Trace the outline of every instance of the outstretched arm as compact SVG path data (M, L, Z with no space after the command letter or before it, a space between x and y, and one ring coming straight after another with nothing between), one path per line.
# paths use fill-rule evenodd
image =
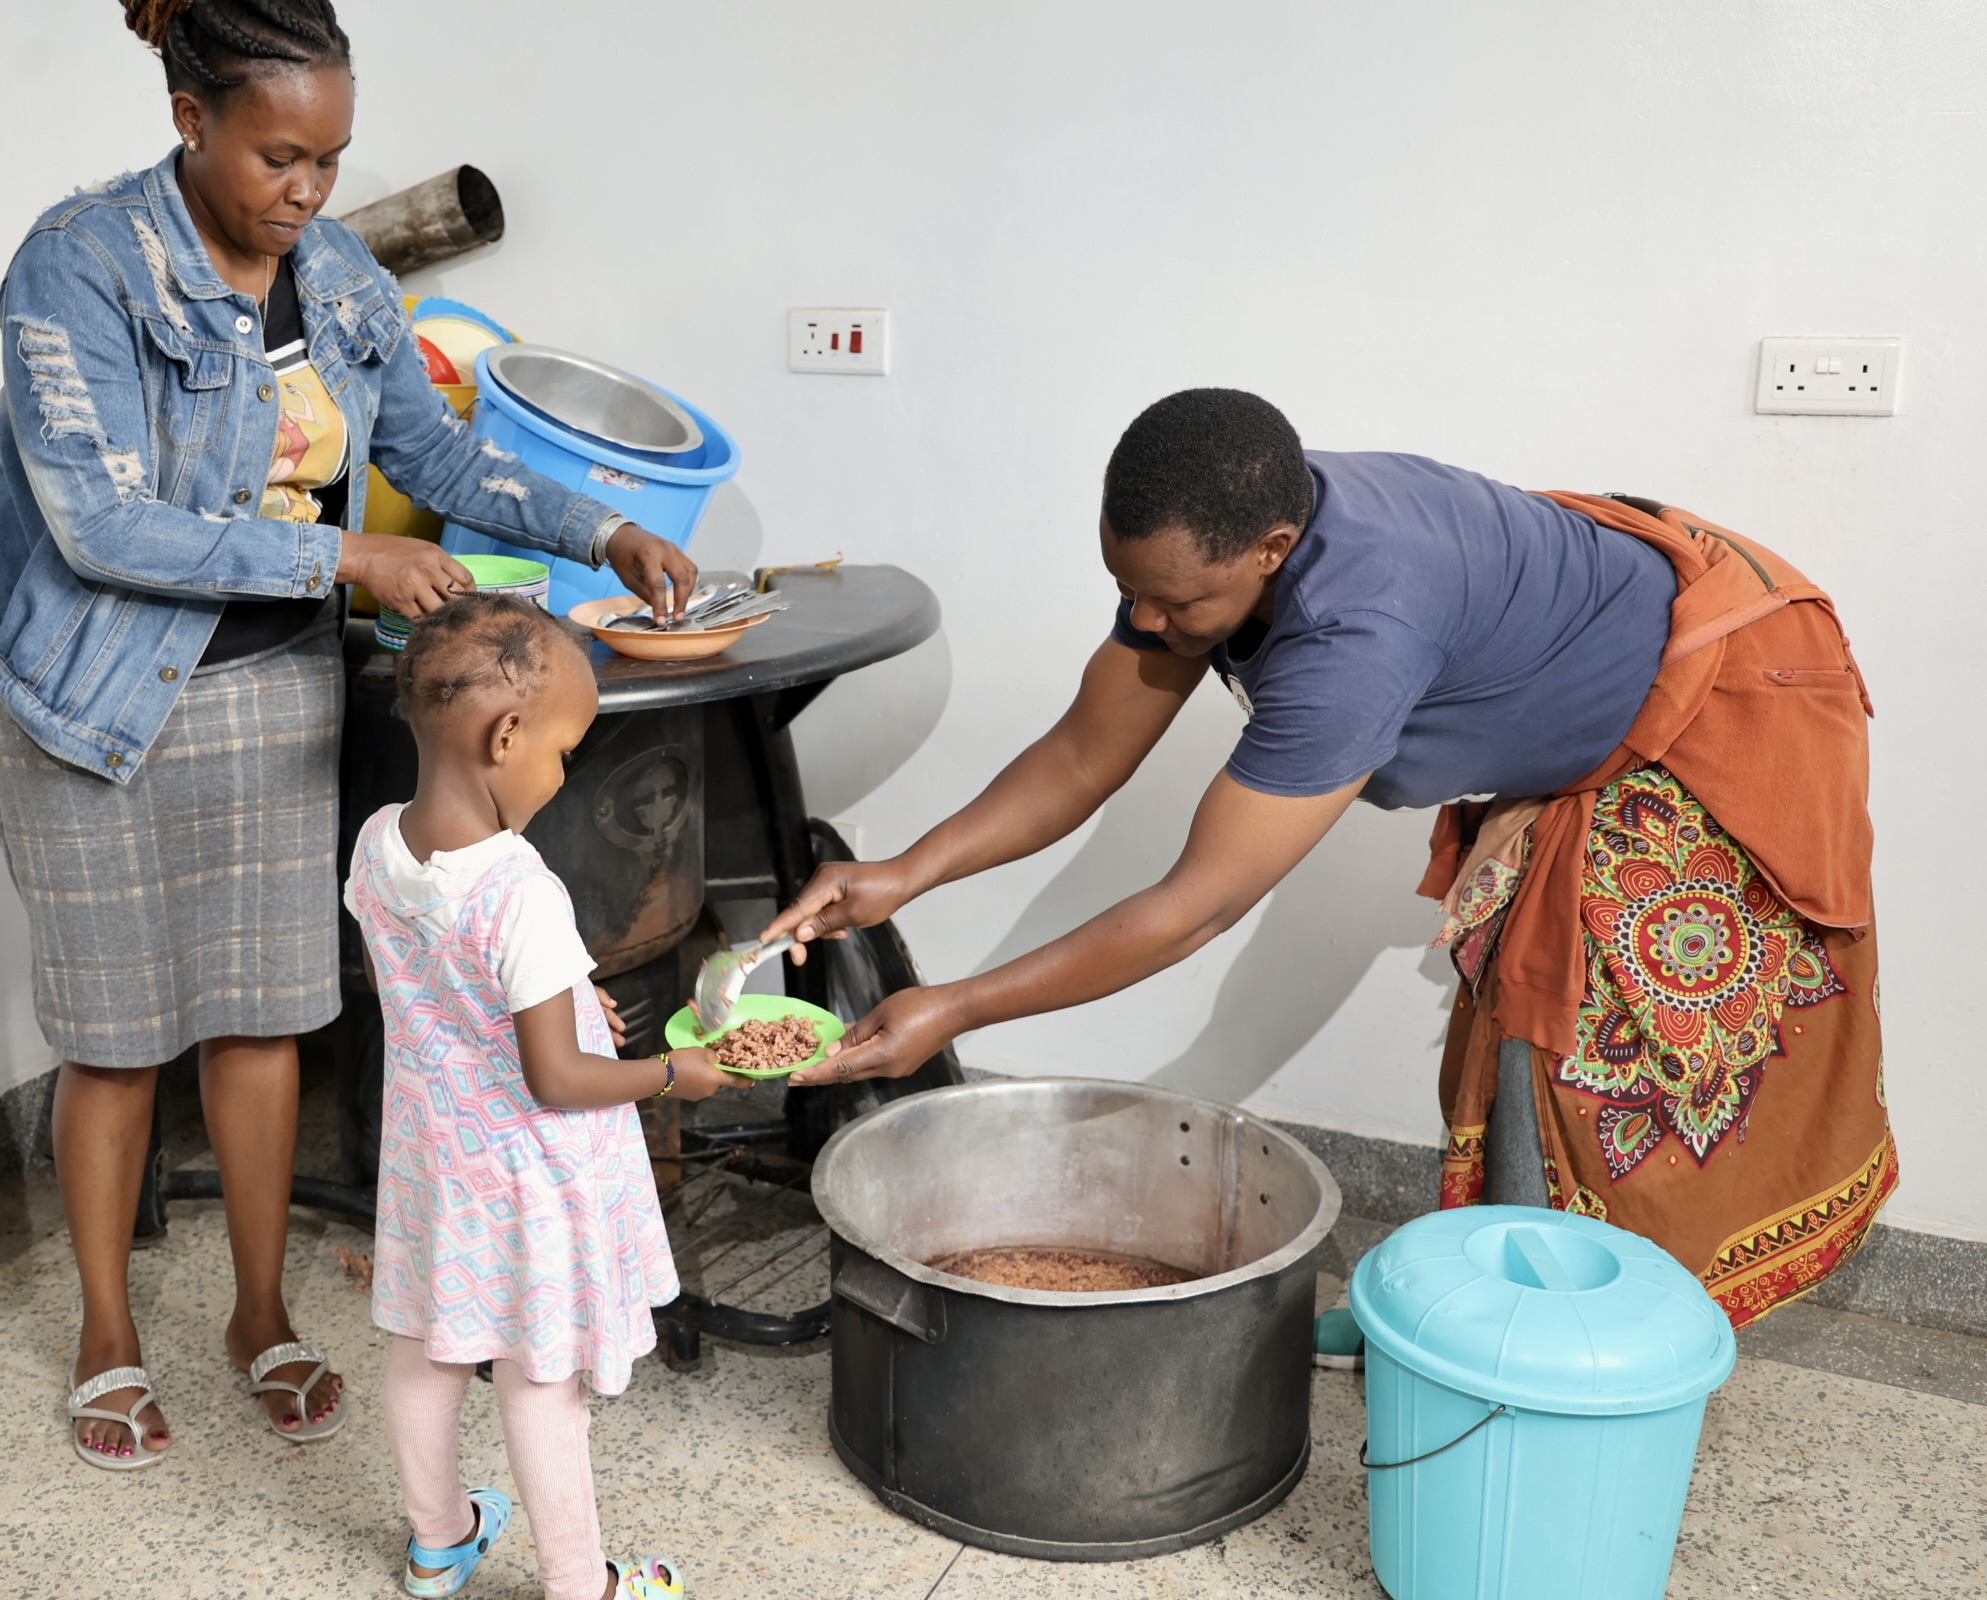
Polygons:
M555 1110L590 1110L622 1105L662 1091L671 1078L666 1059L673 1059L676 1071L673 1093L686 1100L699 1100L741 1081L721 1071L708 1050L673 1051L669 1058L627 1060L587 1053L580 1048L572 990L561 990L547 1000L512 1014L525 1084L539 1104Z
M1065 1008L1117 992L1180 961L1238 921L1322 839L1357 795L1365 778L1327 795L1292 798L1247 789L1223 771L1211 784L1197 811L1184 851L1161 882L1128 898L1058 940L991 971L956 983L898 991L852 1028L838 1055L790 1080L805 1084L908 1075L962 1032L994 1023Z
M1132 648L1108 639L1090 658L1074 701L1050 731L1015 758L978 797L892 860L872 863L829 863L818 870L795 902L766 928L763 938L792 932L801 942L794 955L803 960L805 942L852 927L873 927L926 890L1037 852L1074 831L1129 779L1166 730L1206 670L1206 661Z

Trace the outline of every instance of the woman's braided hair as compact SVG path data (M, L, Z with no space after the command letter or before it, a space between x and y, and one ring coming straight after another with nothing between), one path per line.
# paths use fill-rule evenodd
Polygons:
M162 55L169 92L186 91L210 101L241 87L262 68L279 65L350 66L349 40L338 24L332 0L122 0L127 24L142 41Z

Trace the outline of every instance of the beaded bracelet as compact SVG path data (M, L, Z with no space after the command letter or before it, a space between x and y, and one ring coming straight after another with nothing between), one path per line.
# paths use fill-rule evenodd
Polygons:
M666 1096L675 1088L677 1076L673 1061L673 1052L665 1052L661 1058L667 1069L667 1080L663 1088L655 1092L652 1097L659 1098Z

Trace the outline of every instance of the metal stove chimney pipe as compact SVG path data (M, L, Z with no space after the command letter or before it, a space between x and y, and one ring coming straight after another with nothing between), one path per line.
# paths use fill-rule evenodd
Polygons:
M473 166L464 165L347 214L342 220L359 234L382 265L398 276L452 258L502 237L506 223L499 193L485 174Z

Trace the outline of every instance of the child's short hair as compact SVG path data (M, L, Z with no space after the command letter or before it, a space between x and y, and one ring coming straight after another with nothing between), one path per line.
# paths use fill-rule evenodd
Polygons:
M444 711L480 691L507 686L521 697L535 692L550 675L551 653L563 644L585 651L579 635L539 606L511 594L476 592L458 596L415 622L394 669L400 710L411 722Z

